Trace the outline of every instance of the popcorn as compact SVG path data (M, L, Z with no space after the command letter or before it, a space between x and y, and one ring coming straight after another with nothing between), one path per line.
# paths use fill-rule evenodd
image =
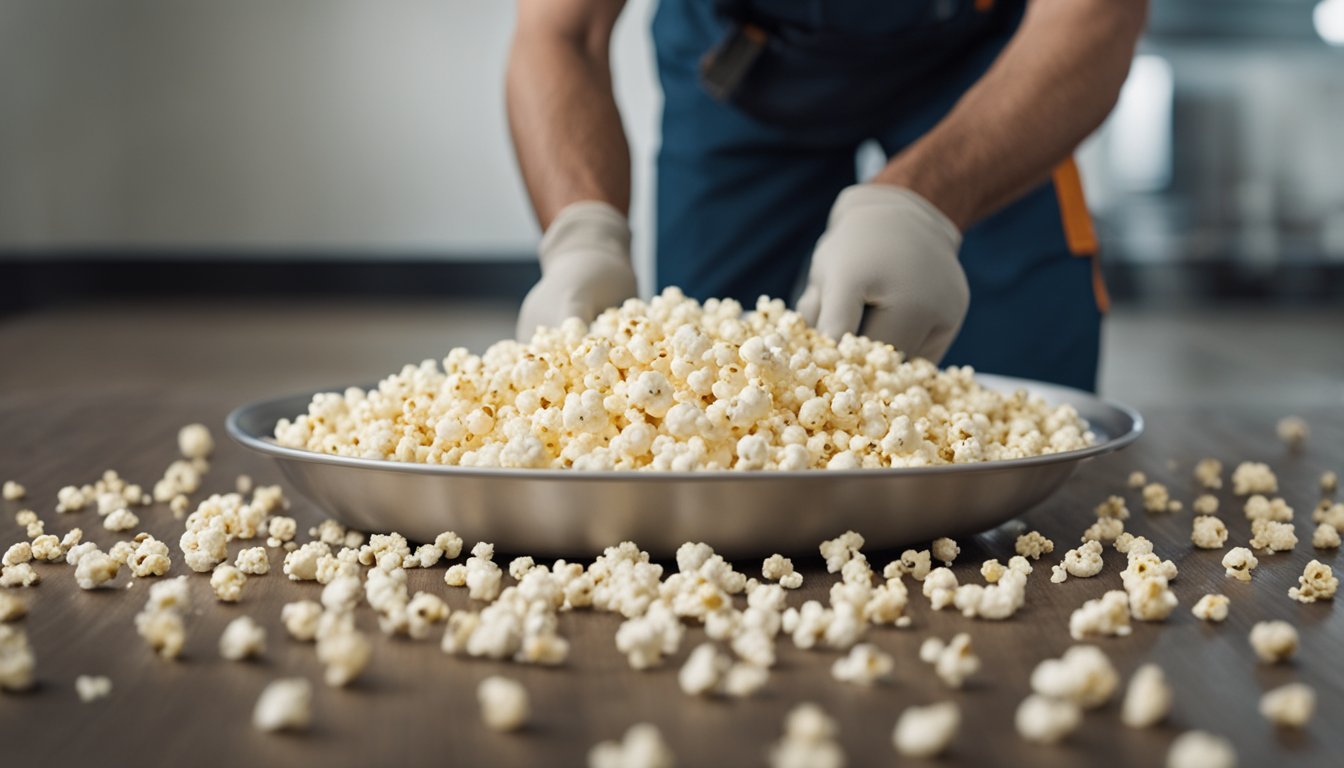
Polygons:
M446 621L449 615L449 609L446 603L436 595L424 592L417 592L406 605L406 611L408 619L408 634L414 639L427 639L433 627Z
M1135 671L1127 688L1122 707L1121 721L1130 728L1146 728L1155 725L1165 718L1170 711L1172 702L1172 691L1161 668L1154 664L1144 664Z
M323 611L322 606L311 600L302 600L285 604L282 609L281 620L288 634L294 639L301 642L310 642L314 640L317 633L319 621Z
M151 611L147 610L136 615L136 625L138 634L162 657L171 660L179 655L185 642L185 629L183 619L179 612L170 610Z
M1237 762L1236 753L1230 742L1223 738L1203 731L1187 731L1175 739L1169 749L1166 760L1166 768L1236 768Z
M1085 709L1091 709L1101 706L1110 698L1118 684L1118 676L1106 655L1098 647L1086 645L1071 646L1059 659L1045 659L1033 670L1030 679L1032 689L1038 694L1054 699L1067 701Z
M80 488L73 486L65 486L58 490L56 511L59 513L74 512L80 511L89 504L92 500L88 498Z
M0 568L0 588L28 587L40 583L40 575L33 569L31 565L25 562Z
M1278 482L1275 473L1266 464L1257 462L1243 462L1234 469L1232 476L1233 490L1236 495L1241 496L1252 494L1270 494L1278 492Z
M1082 713L1078 706L1070 701L1057 699L1037 694L1032 694L1022 701L1016 711L1014 720L1016 731L1027 741L1040 744L1055 744L1064 739L1078 727L1082 719Z
M945 751L955 736L960 724L961 716L959 707L953 702L943 702L926 706L911 706L906 708L898 719L893 734L893 743L898 753L906 757L919 758L933 758Z
M848 561L858 554L864 544L864 537L853 531L848 531L833 539L822 542L819 548L820 553L826 562L827 572L832 573L839 572Z
M1305 420L1295 416L1289 416L1278 420L1276 427L1276 433L1278 437L1291 451L1296 452L1301 451L1310 435L1310 429Z
M494 731L507 732L519 730L525 725L530 715L529 697L525 688L515 680L499 676L490 676L481 681L477 689L477 696L481 711L482 721Z
M38 518L35 512L30 509L23 509L15 513L15 523L21 526L26 527L35 523L39 522Z
M1322 494L1329 495L1335 493L1339 485L1339 480L1338 475L1335 471L1327 470L1320 475L1319 482L1319 486Z
M960 552L960 548L954 540L949 538L939 538L932 543L931 548L931 553L934 559L941 561L946 566L950 566Z
M972 650L970 636L966 633L959 633L946 643L935 637L928 638L920 645L919 656L922 661L933 665L936 675L950 688L961 688L967 678L979 671L981 664L980 660Z
M925 577L922 587L922 592L924 596L929 598L931 607L935 610L954 605L958 582L953 572L947 568L938 568L933 570Z
M121 563L96 549L79 558L76 568L76 581L79 587L86 590L94 589L117 577Z
M463 540L454 532L448 531L439 534L436 538L434 543L435 547L441 550L446 559L455 559L460 555L463 545Z
M1222 488L1223 484L1222 478L1223 464L1218 459L1210 458L1205 458L1196 463L1193 470L1194 478L1200 487L1210 490L1217 490Z
M720 653L712 643L703 643L692 651L678 673L678 684L685 693L692 696L704 695L714 691L731 664L731 659Z
M106 530L113 531L124 531L129 530L139 525L139 518L127 509L123 508L114 511L107 515L103 521L103 526Z
M35 658L26 635L22 629L5 624L0 624L0 691L25 691L33 686L35 674Z
M791 559L775 554L765 560L762 569L762 575L765 579L779 582L785 589L796 589L802 586L803 579L802 574L795 571Z
M721 683L721 689L725 695L736 698L743 698L751 696L763 687L768 680L769 671L765 666L747 662L738 662L729 668Z
M1311 687L1302 683L1290 683L1268 691L1261 696L1258 709L1265 719L1277 726L1297 729L1304 728L1312 717L1315 707L1315 693Z
M269 558L265 548L259 546L241 549L235 559L234 567L244 574L253 575L266 575L269 571Z
M1145 473L1141 471L1135 470L1130 473L1127 480L1127 486L1132 489L1139 489L1146 485L1148 481Z
M1341 537L1339 531L1333 526L1327 523L1320 523L1313 532L1312 539L1312 547L1319 549L1338 549L1341 545Z
M1217 497L1211 494L1202 494L1195 499L1192 506L1193 510L1200 515L1215 515L1219 508L1219 501Z
M1292 550L1297 545L1297 538L1295 534L1295 526L1291 523L1286 523L1265 519L1257 519L1252 521L1251 529L1253 535L1249 543L1252 548L1266 550L1267 554Z
M99 699L109 696L112 690L112 682L107 676L97 676L79 675L74 682L77 695L82 703L91 703Z
M894 668L894 660L891 655L882 651L874 645L867 643L860 643L853 646L848 654L836 660L832 666L832 677L838 681L851 683L865 687L870 687L888 677Z
M588 754L588 768L672 768L675 763L675 757L656 727L648 723L640 723L630 727L621 741L603 741L595 745Z
M1292 625L1284 621L1261 621L1254 625L1249 635L1249 641L1258 658L1264 663L1275 663L1287 660L1296 652L1298 645L1298 633Z
M1222 547L1228 536L1227 528L1219 518L1206 515L1201 515L1194 518L1192 525L1191 540L1194 546L1203 549L1217 549Z
M1177 598L1169 588L1167 578L1160 576L1150 576L1139 580L1127 589L1131 614L1133 618L1144 621L1163 621L1168 617L1177 605Z
M25 487L16 481L8 480L4 482L3 487L0 491L0 497L7 501L16 501L24 498L27 492Z
M1258 566L1259 562L1250 549L1243 547L1234 547L1225 554L1221 562L1225 570L1226 575L1248 583L1252 576L1251 572Z
M253 724L256 729L269 732L284 730L296 731L308 729L311 719L312 686L305 678L283 678L271 682L263 691L257 701L253 713Z
M180 454L187 459L206 459L213 452L214 444L210 431L205 425L194 423L180 429L177 437Z
M267 530L268 537L266 546L277 547L293 540L297 531L297 523L292 517L282 516L274 516L269 519Z
M372 654L372 644L364 634L351 628L344 628L341 630L324 633L319 630L316 649L318 660L325 665L324 679L327 685L333 687L341 687L347 685L359 676L367 666Z
M60 560L66 555L60 544L60 540L55 535L45 534L35 537L31 544L31 553L33 560L55 562Z
M317 576L318 561L322 556L331 554L330 545L320 541L306 543L297 549L287 553L283 565L283 571L291 581L308 581L315 580Z
M1079 547L1067 551L1063 561L1052 568L1051 583L1062 583L1071 575L1081 578L1089 578L1100 572L1103 566L1101 543L1095 540L1087 540Z
M241 616L231 621L220 636L219 647L221 656L227 660L238 661L259 656L265 652L266 631L248 616Z
M846 762L843 750L835 740L837 728L835 721L814 703L803 703L794 707L786 717L783 738L771 748L768 757L771 768L842 768Z
M981 575L988 584L993 584L999 581L1008 569L1004 566L996 559L990 559L982 563L980 570Z
M1129 597L1124 591L1112 590L1107 592L1100 598L1088 600L1070 615L1069 624L1070 635L1077 641L1090 636L1127 636L1131 633Z
M1124 523L1119 518L1100 518L1086 529L1081 537L1082 542L1093 541L1104 543L1110 543L1116 540L1124 531Z
M899 560L890 562L883 570L883 577L888 580L897 579L903 575L909 575L917 581L922 581L929 573L931 569L931 553L927 550L905 550Z
M1333 503L1327 499L1321 501L1319 505L1314 509L1312 519L1314 523L1331 525L1339 532L1344 533L1344 502Z
M235 567L227 564L221 564L214 569L210 578L210 585L218 600L222 602L237 602L241 597L242 590L247 580L247 576L242 571Z
M1015 542L1015 550L1018 555L1031 558L1033 560L1039 560L1042 555L1052 553L1054 549L1054 543L1037 531L1031 531L1026 534L1018 536Z
M214 518L196 528L188 527L180 539L179 546L183 553L185 562L191 570L202 573L212 570L227 558L227 536L222 518Z
M676 653L685 630L680 621L665 603L655 602L641 615L624 621L618 628L615 638L617 650L626 655L631 668L638 670L647 669L661 664L664 656Z
M1220 622L1226 620L1229 610L1230 598L1220 594L1204 594L1192 608L1192 614L1203 621Z
M1272 501L1260 494L1254 494L1248 498L1244 506L1245 517L1249 520L1266 519L1281 522L1290 522L1293 518L1293 509L1281 498L1276 497Z
M904 361L891 346L858 336L832 340L807 327L782 301L761 299L749 314L735 301L694 302L671 287L649 302L631 301L603 313L590 325L540 329L528 343L501 341L479 357L459 348L442 360L407 366L372 389L316 394L304 415L278 422L274 431L279 444L335 455L448 465L680 471L723 469L760 470L919 466L1001 460L1079 449L1095 439L1071 406L1050 406L1026 393L1002 394L981 388L968 367L939 370L927 360Z
M1168 513L1180 511L1182 505L1179 501L1171 500L1168 488L1163 484L1154 482L1142 487L1142 498L1145 511L1152 513Z
M44 522L40 520L37 520L28 524L26 528L26 536L31 539L36 539L41 537L45 532L45 526Z
M29 562L32 558L32 551L31 544L25 540L14 544L8 548L0 561L3 566L10 566Z
M14 621L21 618L27 614L27 603L22 599L4 592L0 592L0 622L7 622Z
M1298 579L1298 585L1289 589L1289 598L1305 604L1313 603L1317 600L1330 600L1334 598L1339 584L1339 579L1333 575L1333 570L1329 565L1313 559L1305 567Z

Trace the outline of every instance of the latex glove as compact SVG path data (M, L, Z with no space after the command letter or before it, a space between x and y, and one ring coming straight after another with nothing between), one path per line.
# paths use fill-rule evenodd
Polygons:
M820 331L837 339L849 331L892 344L908 358L923 357L938 363L957 335L969 304L969 287L957 257L962 237L956 226L932 204L911 190L892 185L862 184L844 189L832 207L827 228L813 254L806 287L798 303L798 312Z
M539 326L556 327L571 316L590 322L603 310L618 305L637 294L637 284L630 257L631 232L626 218L612 206L604 202L584 201L566 206L551 223L540 243L538 254L543 275L522 302L515 336L521 341L528 341Z

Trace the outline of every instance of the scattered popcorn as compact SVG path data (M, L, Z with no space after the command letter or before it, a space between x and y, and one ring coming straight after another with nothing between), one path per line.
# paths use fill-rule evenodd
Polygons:
M1015 550L1018 555L1031 558L1033 560L1039 560L1042 555L1049 554L1054 551L1054 543L1039 532L1034 530L1025 534L1018 536L1015 542Z
M1192 608L1192 614L1203 621L1222 622L1228 617L1230 599L1226 596L1219 594L1204 594Z
M1329 524L1339 532L1344 533L1344 502L1334 503L1327 499L1322 501L1313 511L1312 522L1319 524Z
M1328 495L1333 494L1337 491L1339 484L1338 474L1334 471L1328 470L1321 474L1319 481L1319 486L1322 493Z
M1147 477L1145 473L1141 471L1135 470L1130 473L1127 480L1128 487L1132 489L1139 489L1147 484Z
M692 651L678 673L678 684L685 693L692 696L705 695L714 691L732 663L730 658L720 653L712 643L703 643Z
M178 445L181 455L188 459L207 459L214 450L214 442L209 429L202 424L196 423L183 427L178 434Z
M1282 522L1290 522L1293 518L1293 509L1281 498L1276 497L1272 501L1260 494L1254 494L1247 499L1244 508L1245 515L1248 520L1266 519Z
M1339 579L1334 576L1331 566L1313 559L1305 567L1298 579L1298 586L1290 588L1288 593L1290 598L1299 602L1308 604L1320 600L1330 600L1334 598L1339 584Z
M227 536L222 518L214 518L197 528L188 527L180 539L179 546L184 556L184 560L191 570L202 573L212 570L227 558Z
M293 540L297 532L297 523L292 517L282 516L274 516L269 519L267 530L267 546L278 547Z
M367 666L372 656L372 644L364 634L351 628L323 633L319 629L316 648L318 660L325 665L324 679L327 685L333 687L341 687L347 685L359 676Z
M1041 695L1070 702L1085 709L1092 709L1101 706L1110 698L1118 684L1118 675L1105 654L1098 647L1087 645L1073 645L1058 659L1047 659L1039 663L1032 673L1030 679L1032 690Z
M525 688L515 680L499 676L490 676L481 681L477 689L477 696L481 711L482 719L486 726L496 731L507 732L519 730L525 725L530 715L529 697Z
M407 604L405 609L408 619L408 635L414 639L424 639L428 637L432 629L447 620L450 612L446 603L436 595L424 592L416 592Z
M1249 635L1250 644L1261 661L1268 663L1277 663L1288 659L1296 652L1298 645L1298 633L1292 625L1284 621L1276 620L1259 622L1254 625Z
M281 620L287 632L292 638L301 642L309 642L314 640L317 633L319 622L323 612L322 606L313 600L302 600L285 604L282 609Z
M1099 518L1084 531L1080 540L1084 542L1093 541L1103 543L1112 543L1124 532L1124 522L1118 518Z
M0 624L0 691L23 691L31 688L34 682L35 658L25 633L22 629L6 624Z
M1279 420L1276 426L1276 432L1279 439L1292 451L1296 452L1301 450L1310 436L1310 430L1308 424L1301 417L1289 416Z
M1112 590L1103 594L1101 598L1088 600L1079 608L1072 612L1069 622L1070 635L1077 641L1090 636L1127 636L1131 633L1129 597L1125 591Z
M1236 768L1237 762L1236 752L1229 741L1221 737L1202 731L1187 731L1175 739L1168 752L1166 760L1166 768Z
M60 540L56 536L49 534L36 536L31 543L31 552L33 560L40 561L56 562L64 558L66 553L60 544Z
M1203 549L1217 549L1222 547L1228 536L1227 528L1219 518L1206 515L1201 515L1194 518L1192 525L1191 540L1194 546Z
M126 553L125 563L136 578L145 578L161 576L167 573L171 567L168 544L155 539L147 533L139 533L129 546L131 550ZM116 545L112 556L117 560Z
M219 647L221 656L228 660L237 661L260 656L265 652L266 631L248 616L241 616L231 621L220 636Z
M791 559L775 554L765 560L763 564L762 573L763 578L772 581L777 581L787 589L796 589L801 587L803 579L802 574L795 571Z
M1312 547L1319 549L1338 549L1341 545L1341 537L1339 531L1332 525L1325 523L1320 523L1313 532L1312 539Z
M1216 490L1221 489L1223 485L1222 476L1223 466L1222 462L1214 458L1205 458L1197 462L1193 470L1194 478L1200 487L1210 490Z
M183 519L190 505L190 499L185 495L179 493L171 498L169 502L169 507L175 519Z
M920 645L919 658L926 663L932 664L937 675L944 684L951 688L961 688L967 678L979 671L981 664L979 657L974 654L968 633L959 633L946 643L935 637L928 638Z
M596 744L588 753L588 768L673 768L676 758L655 725L647 723L640 723L629 727L621 741L606 741Z
M991 559L982 563L980 570L982 577L989 584L996 584L1008 570L1006 567L999 563L998 559Z
M1172 691L1161 668L1151 663L1140 666L1132 676L1123 701L1121 719L1124 724L1133 728L1146 728L1155 725L1165 718L1170 711L1172 703Z
M313 541L305 544L297 549L287 553L283 565L283 571L291 581L307 581L316 580L318 560L324 555L331 554L330 545L320 541Z
M906 708L898 718L893 734L893 743L898 753L906 757L919 758L933 758L944 752L955 736L960 725L961 717L959 706L953 702L943 702L926 706L911 706Z
M1144 509L1150 513L1167 513L1180 511L1182 503L1171 499L1168 488L1163 484L1154 482L1144 486L1142 493Z
M26 488L16 481L10 480L4 482L3 487L0 491L0 495L7 501L16 501L22 499L26 496Z
M174 659L179 655L185 641L185 627L182 615L189 607L189 592L185 575L163 581L151 586L145 607L135 618L137 632L163 659Z
M1232 476L1233 490L1236 495L1241 496L1258 493L1263 494L1278 493L1278 483L1276 475L1267 464L1256 462L1243 462L1234 469Z
M40 576L29 563L25 562L0 567L0 588L30 587L40 582Z
M922 581L930 573L932 566L931 553L927 550L905 550L899 560L893 561L886 566L883 571L883 577L888 580L897 579L904 575L908 575L917 581Z
M846 762L843 750L835 740L837 729L836 722L814 703L803 703L794 707L786 717L783 738L770 749L769 762L771 768L842 768ZM594 768L590 760L590 767Z
M1193 510L1200 515L1212 515L1216 514L1219 508L1219 501L1217 497L1211 494L1202 494L1196 498L1192 506Z
M309 726L311 719L312 686L305 678L283 678L271 682L263 691L258 699L253 712L253 724L256 729L269 732L284 730L304 730Z
M455 564L446 569L444 576L445 584L450 587L466 587L466 582L467 570L465 565L461 564Z
M1090 540L1084 542L1080 547L1067 551L1063 561L1052 568L1051 583L1063 583L1070 575L1081 578L1089 578L1100 572L1103 566L1101 542Z
M73 486L65 486L58 490L56 512L61 513L80 511L93 501L88 498L80 488Z
M107 515L103 521L103 526L106 530L113 531L124 531L129 530L139 525L139 518L127 509L123 508L114 511Z
M1095 508L1095 514L1100 519L1110 518L1122 521L1127 520L1130 516L1130 512L1122 496L1112 495Z
M1058 743L1075 730L1081 723L1082 713L1078 706L1070 701L1053 698L1038 694L1032 694L1022 701L1016 711L1014 721L1016 729L1021 737L1030 742L1049 745Z
M1253 535L1249 543L1252 548L1265 550L1268 554L1295 549L1297 538L1295 534L1295 526L1291 523L1285 523L1264 519L1257 519L1252 521L1251 529Z
M1179 602L1168 586L1168 580L1161 576L1150 576L1138 580L1128 591L1131 616L1136 619L1144 621L1164 621L1171 613Z
M15 513L15 522L20 526L26 527L39 522L37 515L32 509L23 509Z
M10 546L6 551L0 563L4 566L10 566L28 562L32 560L32 551L31 544L26 541L20 541Z
M27 604L23 599L4 592L0 592L0 622L7 622L14 621L27 615Z
M79 587L86 590L94 589L117 577L121 563L96 549L79 558L76 568L76 581Z
M264 547L259 546L241 549L235 559L234 567L244 574L253 575L266 575L269 571L269 557Z
M860 643L853 646L847 655L836 660L832 666L832 677L839 681L869 687L887 678L894 668L894 658L870 643Z
M864 537L853 531L847 531L836 538L822 542L819 548L820 552L826 563L828 573L836 573L860 551L864 544Z
M214 569L210 578L210 585L218 600L225 602L237 602L241 597L242 590L247 580L247 575L233 565L221 564Z
M930 549L933 558L939 560L946 566L950 566L960 552L960 548L954 540L950 538L939 538L933 542Z
M1315 691L1309 686L1302 683L1290 683L1268 691L1262 695L1259 704L1259 711L1265 719L1277 726L1297 729L1304 728L1311 719L1315 708Z
M807 327L782 301L762 299L751 313L732 300L698 303L670 287L650 302L630 301L607 311L586 327L577 322L538 331L528 344L503 340L479 356L455 349L441 362L425 361L384 379L376 389L317 394L303 415L277 423L275 437L281 445L338 455L451 465L642 470L864 468L979 462L1074 450L1091 444L1094 438L1070 406L1050 407L1034 396L996 393L977 384L969 367L941 370L925 359L906 361L891 346L853 335L835 341ZM822 440L839 432L852 436L842 451L828 450Z
M36 539L41 537L45 532L45 526L44 522L40 520L36 520L36 521L27 525L26 530L26 536L31 539Z
M112 690L112 682L107 676L97 676L79 675L74 682L77 695L82 703L90 703L102 698L109 696Z
M1250 549L1243 547L1234 547L1225 554L1221 562L1225 570L1226 575L1248 583L1252 576L1252 571L1258 566L1259 562Z
M747 662L736 662L728 671L722 680L721 687L724 694L736 698L743 698L751 696L761 689L768 680L769 671L766 667Z

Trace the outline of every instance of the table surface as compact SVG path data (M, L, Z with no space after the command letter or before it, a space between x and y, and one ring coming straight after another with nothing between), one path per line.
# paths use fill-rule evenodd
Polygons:
M897 657L891 682L868 690L834 681L828 673L836 653L800 651L781 638L779 663L762 693L749 700L692 699L678 689L675 670L704 634L693 626L670 664L655 671L632 672L613 644L618 618L586 611L562 614L561 631L573 642L569 663L552 669L445 656L437 640L383 639L365 606L359 624L377 638L372 665L349 689L326 688L312 646L287 639L278 620L283 603L320 594L318 584L288 582L279 569L283 551L271 550L271 574L250 579L240 604L216 603L205 575L191 574L192 610L185 653L176 663L159 660L139 639L132 624L148 588L122 574L109 589L82 592L65 564L39 565L41 585L12 592L28 600L31 613L21 621L37 656L39 685L27 694L0 695L0 739L8 765L144 757L149 763L234 764L320 761L329 765L462 763L580 765L592 743L618 737L631 724L645 720L659 726L683 765L762 765L789 708L813 700L836 718L850 765L892 764L891 728L904 706L951 699L963 708L962 729L941 765L1160 765L1169 743L1183 730L1202 727L1233 740L1243 765L1330 765L1344 752L1344 733L1332 723L1344 709L1344 669L1338 663L1344 620L1331 601L1302 606L1286 596L1305 563L1314 557L1338 566L1337 552L1310 548L1310 511L1320 497L1316 482L1322 469L1344 470L1344 414L1338 409L1307 410L1314 434L1304 453L1291 454L1273 437L1278 411L1149 409L1149 433L1127 451L1086 463L1058 494L1005 527L966 539L954 570L962 581L977 580L979 563L990 556L1007 561L1017 532L1036 527L1058 545L1029 579L1025 608L1005 622L970 621L951 611L933 612L913 588L909 628L873 628L866 638ZM108 467L148 487L174 457L176 428L200 420L213 427L219 445L202 492L231 491L236 475L245 472L261 483L280 482L275 467L226 440L221 423L228 409L267 388L264 365L248 387L184 387L177 382L209 378L200 368L175 372L173 355L162 352L155 384L102 386L98 370L78 370L78 342L65 338L75 371L63 381L30 382L17 366L0 376L0 479L20 479L30 491L23 502L0 502L0 545L23 539L12 513L31 506L56 534L77 526L105 549L124 536L102 530L94 510L58 516L53 502L59 486L92 482ZM1125 679L1141 662L1159 663L1175 688L1174 710L1163 726L1132 731L1119 723L1119 697L1087 715L1081 728L1059 747L1028 745L1013 732L1012 718L1036 663L1071 646L1066 624L1072 609L1118 585L1125 558L1108 548L1101 575L1052 585L1048 569L1092 521L1092 507L1111 493L1123 493L1135 512L1127 530L1152 538L1157 552L1179 564L1178 609L1161 624L1136 622L1131 637L1096 639ZM1279 474L1282 494L1295 509L1300 543L1295 551L1264 557L1249 585L1226 578L1219 563L1223 551L1198 551L1189 544L1194 461L1218 456L1229 469L1241 460L1267 460ZM256 697L269 680L295 674L315 681L314 724L305 734L277 735L253 731L249 719ZM498 735L480 725L474 687L493 673L513 676L530 691L534 714L525 732ZM968 631L984 666L962 691L947 690L916 654L923 639ZM1317 715L1303 732L1278 731L1256 713L1261 692L1300 679L1316 689ZM1251 625L1265 619L1286 619L1300 630L1302 647L1291 664L1258 665L1246 639ZM220 659L216 642L226 622L249 614L268 629L268 648L261 661L240 663ZM1186 512L1147 517L1124 480L1133 468L1170 485ZM183 525L157 504L140 512L142 528L173 545L173 574L188 573L175 546ZM815 558L797 559L807 581L789 600L823 599L833 579ZM441 593L454 610L469 605L465 593L442 585L443 566L411 573L411 588ZM1207 591L1230 596L1232 613L1224 624L1200 623L1188 610ZM82 705L72 685L80 674L107 674L115 684L110 698ZM1235 546L1250 538L1240 503L1227 488L1217 494ZM322 518L310 502L292 499L301 531ZM871 552L878 568L898 554ZM758 574L760 560L737 565Z

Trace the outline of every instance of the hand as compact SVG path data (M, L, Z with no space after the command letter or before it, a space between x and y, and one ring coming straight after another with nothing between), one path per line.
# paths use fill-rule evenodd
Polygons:
M636 278L630 263L631 234L626 218L608 203L585 201L568 205L555 218L543 237L539 249L542 278L527 294L520 310L516 334L520 341L528 341L539 326L556 327L571 316L590 323L600 312L638 294Z
M820 331L837 339L847 332L858 333L892 344L908 358L923 357L937 363L954 340L969 305L969 289L957 256L962 237L956 226L933 205L910 189L882 184L859 184L843 191L832 208L828 225L813 254L806 287L798 303L798 311Z

